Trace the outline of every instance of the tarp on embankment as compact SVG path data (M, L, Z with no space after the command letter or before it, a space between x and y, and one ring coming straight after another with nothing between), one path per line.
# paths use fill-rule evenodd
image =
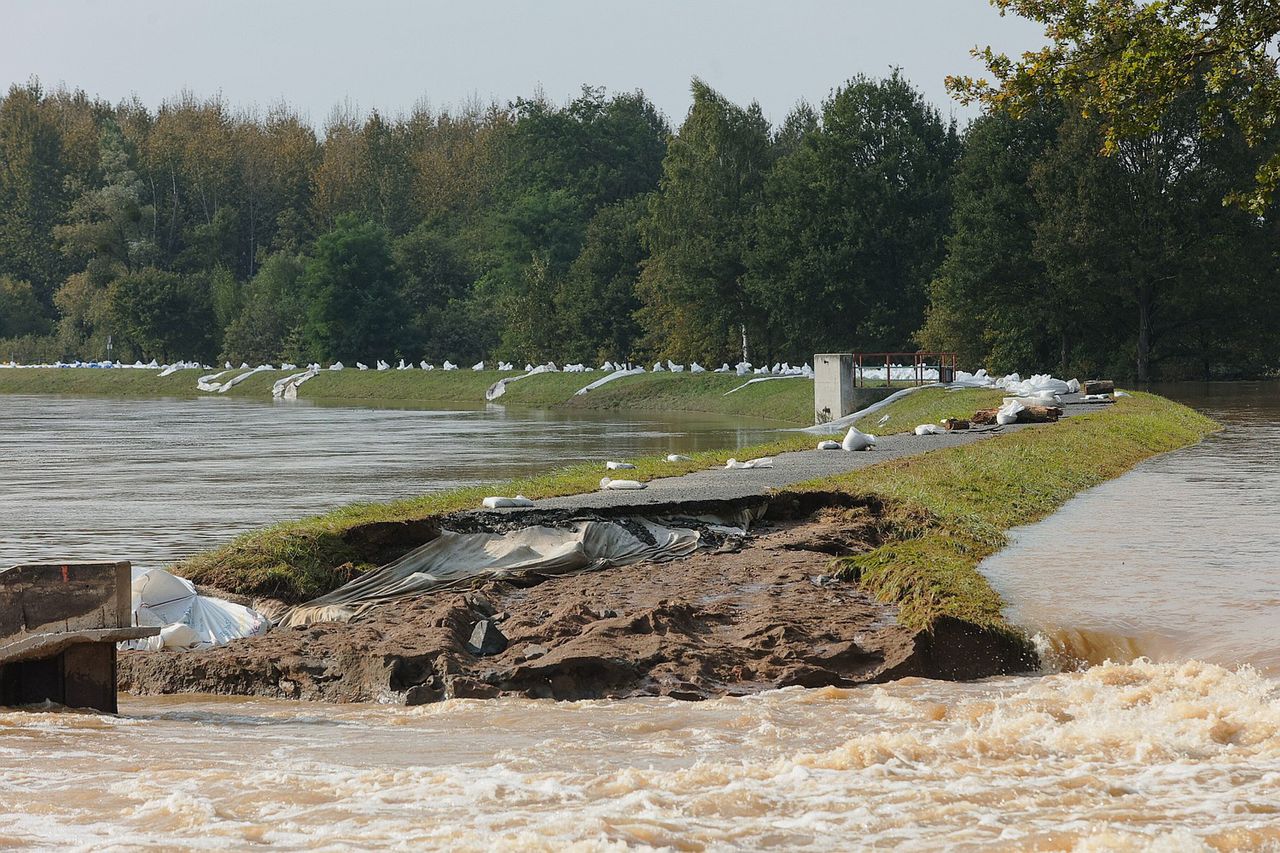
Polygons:
M579 520L564 526L537 525L502 533L461 533L444 531L438 538L328 594L291 609L278 620L281 626L298 626L325 621L348 621L364 607L446 588L480 578L497 579L521 574L566 575L647 561L662 562L690 556L697 550L703 536L698 529L635 518L617 521Z
M135 571L132 581L132 600L133 620L136 626L161 628L160 635L124 644L126 648L156 650L160 649L183 650L221 645L235 639L265 634L272 626L268 619L250 608L217 598L201 595L190 581L159 569Z

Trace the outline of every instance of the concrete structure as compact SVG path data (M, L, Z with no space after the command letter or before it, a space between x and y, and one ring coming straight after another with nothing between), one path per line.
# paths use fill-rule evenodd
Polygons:
M855 375L855 355L851 353L829 353L814 355L814 404L815 424L820 424L841 418L889 396L896 389L858 387Z
M0 705L26 705L50 701L76 708L90 708L109 713L116 713L116 642L155 635L159 629L132 627L130 563L124 562L24 564L0 571Z

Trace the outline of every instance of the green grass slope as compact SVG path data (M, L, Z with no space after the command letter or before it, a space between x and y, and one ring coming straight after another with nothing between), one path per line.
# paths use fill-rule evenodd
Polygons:
M1192 443L1217 427L1211 420L1161 398L1141 394L1100 413L1080 416L973 445L945 448L916 457L883 463L847 476L805 484L797 489L836 491L875 496L888 507L891 543L842 564L841 571L858 577L876 597L901 604L905 622L922 627L944 613L984 626L1003 626L999 598L976 570L978 562L1004 545L1006 529L1046 516L1076 492L1122 473L1145 457ZM372 566L353 531L373 523L418 521L477 507L485 495L521 493L535 499L593 491L601 475L599 464L584 463L520 480L480 485L395 502L353 505L325 514L246 533L224 547L194 556L174 569L194 581L245 595L267 595L300 602L326 592ZM659 458L637 459L636 479L674 476L722 464L730 456L756 456L810 448L816 439L806 433L790 432L769 445L699 453L689 462L669 463ZM914 399L908 420L936 421L956 405L955 399L933 395L933 409Z
M1151 394L1135 394L1100 412L1071 417L1061 421L971 445L957 446L888 462L845 476L807 483L802 488L823 491L836 490L876 496L893 506L899 527L889 544L841 562L841 572L856 579L879 599L900 604L903 623L924 628L941 615L950 615L984 627L1004 628L1000 598L977 570L978 563L1007 544L1007 530L1046 518L1076 493L1118 476L1146 458L1195 443L1219 427L1215 422L1188 408Z
M509 383L498 403L510 407L701 412L768 419L795 425L812 424L813 382L806 379L785 379L756 383L734 393L726 393L746 383L746 378L721 374L658 373L624 377L580 397L576 392L605 374L597 373L544 373ZM521 375L512 372L459 370L363 371L349 368L342 371L323 371L298 389L300 398L307 400L375 406L453 403L483 405L487 388L500 379ZM218 371L182 370L162 379L154 369L25 368L0 370L0 394L53 394L131 398L189 398L204 395L194 387L199 376ZM296 371L263 371L246 379L225 393L230 398L270 400L273 382ZM234 369L221 378L235 376Z

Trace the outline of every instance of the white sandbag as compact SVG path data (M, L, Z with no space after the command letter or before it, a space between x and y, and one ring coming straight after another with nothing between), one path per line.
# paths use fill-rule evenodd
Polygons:
M1113 395L1117 398L1125 397L1126 398L1131 396L1128 392L1122 391L1115 391Z
M1008 399L997 411L996 420L997 424L1004 425L1009 425L1017 422L1018 414L1027 408L1017 399Z
M600 488L604 490L639 490L647 488L647 484L632 480L616 480L605 477L600 480Z
M189 650L201 647L201 640L199 634L189 625L180 622L166 626L160 630L159 635L154 639L158 640L158 648L162 648L177 651Z
M616 380L627 376L643 374L645 371L643 367L639 367L632 369L628 369L618 365L612 372L605 376L590 383L586 386L575 391L575 396L584 395L604 385Z
M1007 406L1013 403L1017 403L1024 408L1028 408L1032 406L1060 406L1060 401L1056 402L1037 396L1010 396L1002 398L1001 406Z
M935 435L942 435L946 432L943 428L935 424L921 424L915 427L914 432L916 436Z
M1022 381L1016 373L1006 377L1003 383L1008 390L1019 396L1031 396L1040 391L1049 391L1060 394L1065 393L1071 393L1069 383L1055 378L1048 374L1036 374L1028 379Z
M635 469L636 467L634 464L617 461L608 461L606 464L606 468L610 470L622 470Z
M1080 384L1079 380L1074 378L1068 381L1067 386L1068 393L1078 393L1080 390Z
M691 374L700 374L706 372L704 368L696 362L690 364L689 370Z
M158 568L136 574L132 583L132 610L135 624L141 627L159 627L165 630L178 624L189 630L171 630L158 636L130 642L127 647L157 650L163 648L183 649L215 646L237 639L264 634L270 629L270 621L252 609L220 599L200 595L191 582Z
M513 508L518 507L523 508L534 507L533 501L522 495L517 494L514 498L499 496L493 496L484 498L482 502L483 507L488 509L507 508Z
M238 374L220 385L216 390L217 393L225 393L233 387L256 373L271 369L270 366L264 365L252 369L244 373Z
M733 458L729 459L724 466L726 470L741 470L773 467L773 459L770 457L763 457L744 461L740 461Z
M685 455L672 453L666 456L666 462L672 463L688 461L692 461L690 457Z
M486 363L482 360L471 366L472 371L483 371Z
M1058 393L1046 390L1036 391L1031 399L1035 400L1037 405L1052 406L1061 406L1062 400Z
M216 392L221 386L217 380L222 376L229 371L225 370L200 377L197 381L197 389L204 392Z
M846 451L859 451L868 450L875 446L877 438L873 435L863 433L855 427L851 427L841 443L842 448Z
M824 440L819 442L816 449L821 451L836 450L843 450L841 443L833 440Z

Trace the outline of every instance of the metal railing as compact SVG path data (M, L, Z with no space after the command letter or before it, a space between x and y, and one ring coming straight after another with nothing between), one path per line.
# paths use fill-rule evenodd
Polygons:
M892 386L895 379L906 384L921 385L936 381L946 383L954 381L958 368L958 355L954 352L864 352L854 353L854 383L856 387L867 387L868 371L876 373L883 370L883 378L885 386ZM936 378L927 375L936 370Z

